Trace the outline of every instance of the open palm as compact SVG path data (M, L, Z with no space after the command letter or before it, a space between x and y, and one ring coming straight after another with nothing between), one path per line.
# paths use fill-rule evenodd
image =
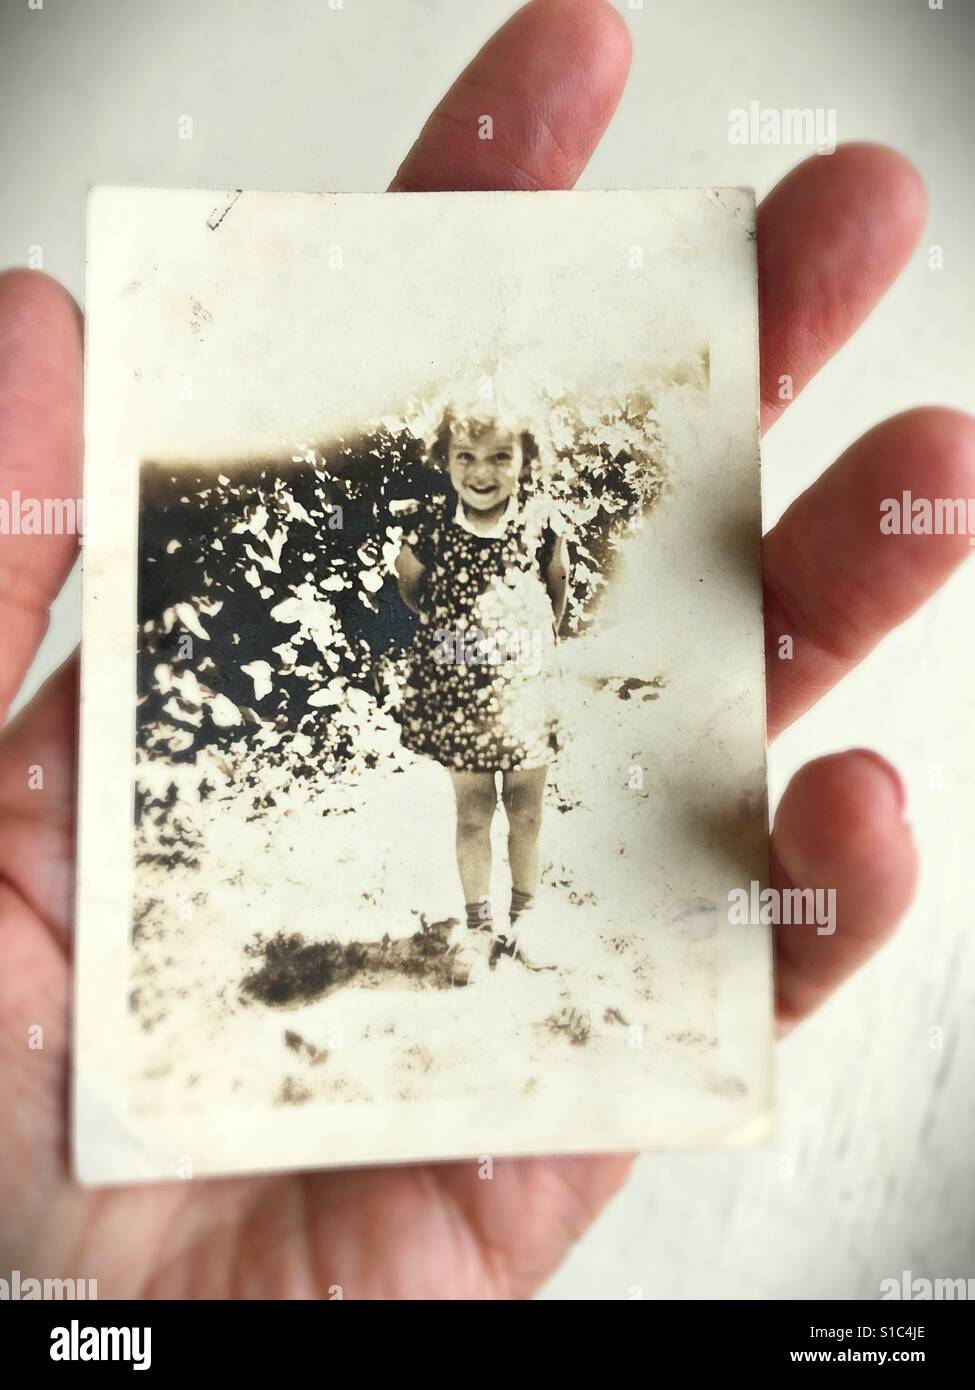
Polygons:
M76 662L70 661L0 736L0 1266L38 1277L97 1277L101 1297L513 1297L532 1293L627 1176L629 1156L496 1162L492 1181L480 1181L473 1162L87 1192L68 1173L67 1077L75 784ZM907 490L933 498L975 494L975 422L955 411L917 409L884 423L859 440L798 499L765 539L769 736L796 718L927 597L968 552L967 536L881 536L880 500ZM436 109L394 180L394 190L567 188L575 182L619 101L629 63L626 26L606 0L533 0L493 37ZM784 407L779 384L787 375L795 395L867 315L909 256L924 222L924 188L911 166L893 151L861 144L803 163L764 201L759 218L763 427ZM858 749L810 763L792 780L776 815L772 861L776 886L836 888L839 921L834 937L781 927L776 945L778 1018L783 1031L808 1013L889 934L912 894L917 866L898 777L879 757ZM3 496L76 497L81 455L81 332L78 312L64 289L42 275L17 271L0 276L0 468ZM44 633L48 608L73 560L72 537L3 536L0 552L0 712L6 713ZM478 139L478 117L493 115L494 140ZM30 790L29 768L44 768L44 791ZM782 634L793 638L793 659L778 659Z

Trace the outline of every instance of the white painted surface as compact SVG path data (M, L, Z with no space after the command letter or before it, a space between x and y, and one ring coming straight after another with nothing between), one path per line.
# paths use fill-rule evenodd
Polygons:
M838 748L866 743L894 759L906 776L925 869L918 901L892 946L780 1050L780 1133L776 1148L752 1154L643 1159L634 1179L547 1287L549 1297L876 1297L884 1276L975 1276L973 1038L968 1027L974 992L971 895L975 772L972 620L975 568L970 567L774 748L772 795L805 759ZM25 263L29 245L43 245L46 267L80 297L83 277L83 197L94 182L269 188L375 189L384 186L442 88L514 6L501 0L348 0L336 11L321 0L142 0L47 0L41 12L11 0L1 16L4 118L0 140L0 263ZM971 408L975 272L970 144L975 101L970 75L975 7L958 0L933 13L925 0L680 0L645 0L641 11L619 0L636 39L635 65L624 104L584 179L584 187L754 183L761 194L794 162L799 150L728 145L728 111L756 99L766 106L835 106L839 137L887 140L912 157L928 178L932 211L924 242L944 245L946 269L935 273L921 250L881 309L772 432L765 448L768 522L851 440L887 413L930 400ZM53 626L32 675L31 688L70 650L78 635L75 581L55 607ZM195 139L177 140L177 122L191 113ZM941 1051L928 1046L932 1026L945 1030Z

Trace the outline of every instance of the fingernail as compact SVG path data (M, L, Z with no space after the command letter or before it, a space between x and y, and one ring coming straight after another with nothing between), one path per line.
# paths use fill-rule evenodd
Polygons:
M884 758L874 750L860 747L849 751L854 754L869 759L873 765L883 771L894 790L898 811L902 820L906 822L908 818L907 797L907 791L905 783L897 770Z

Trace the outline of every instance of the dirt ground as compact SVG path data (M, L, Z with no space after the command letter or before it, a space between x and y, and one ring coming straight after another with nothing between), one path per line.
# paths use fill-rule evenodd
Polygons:
M505 956L486 980L462 989L451 983L450 960L461 934L462 899L453 856L453 803L445 770L405 752L374 770L332 778L322 790L303 783L275 789L273 813L255 816L252 792L241 793L239 768L202 764L152 768L157 785L187 786L205 773L216 789L203 801L186 802L193 853L138 866L131 999L138 1043L130 1062L136 1109L191 1111L230 1101L246 1108L457 1097L479 1090L544 1094L547 1087L605 1085L624 1055L639 1062L653 1081L735 1095L745 1084L716 1068L716 990L709 944L726 907L670 886L668 866L684 835L652 757L654 715L666 703L661 684L630 680L569 680L564 685L563 751L550 776L542 836L544 870L537 906L539 935L559 968L535 973ZM504 812L499 806L493 829L495 916L508 901Z

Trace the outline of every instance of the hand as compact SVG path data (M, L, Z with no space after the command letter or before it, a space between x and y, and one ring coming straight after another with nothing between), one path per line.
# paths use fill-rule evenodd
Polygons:
M478 1181L473 1163L82 1191L67 1176L66 1110L77 671L73 660L60 670L0 738L0 1113L4 1118L0 1173L0 1267L38 1276L97 1277L100 1296L323 1297L337 1284L348 1298L525 1296L542 1282L627 1176L629 1156L498 1162L493 1182ZM770 734L794 720L933 592L968 551L967 537L880 536L879 500L907 488L929 497L975 496L975 424L946 409L919 409L885 422L856 443L789 509L765 540ZM394 189L563 188L574 184L617 104L629 64L625 23L605 0L533 0L490 41L434 112L394 180ZM759 211L764 426L781 411L778 378L788 373L798 391L856 328L905 262L923 226L924 192L909 163L885 148L858 145L806 161L772 192ZM837 890L836 935L778 931L777 1002L782 1030L806 1015L886 938L911 897L916 865L897 775L875 755L856 750L817 760L795 776L779 806L773 840L774 883ZM76 497L81 451L80 317L68 295L46 276L17 271L0 277L0 496ZM3 537L0 553L0 703L5 714L44 633L47 610L77 552L73 537ZM478 115L494 114L494 141L476 139ZM28 767L44 767L44 792L28 790ZM794 638L794 660L777 657L781 633ZM28 1048L28 1029L43 1025L44 1049Z

